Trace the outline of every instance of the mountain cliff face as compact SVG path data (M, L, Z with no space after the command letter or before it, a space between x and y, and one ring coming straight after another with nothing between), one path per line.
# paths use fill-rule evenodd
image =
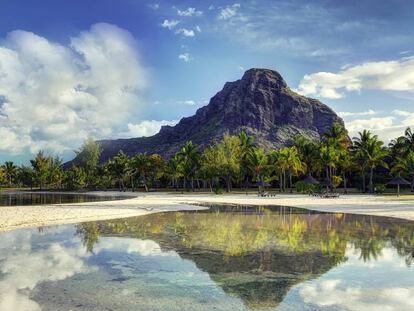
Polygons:
M256 145L266 149L282 147L290 143L296 135L304 135L310 138L318 139L331 128L332 124L336 122L343 124L342 119L330 108L317 100L302 96L292 91L278 72L266 69L251 69L246 71L241 79L233 82L227 82L221 91L211 98L209 104L197 110L194 116L183 118L176 126L164 126L155 136L137 138L100 141L103 149L101 161L105 161L115 155L121 149L130 156L140 152L158 153L166 157L172 156L186 141L190 140L202 147L206 147L213 141L221 139L224 133L236 134L243 130L254 136Z

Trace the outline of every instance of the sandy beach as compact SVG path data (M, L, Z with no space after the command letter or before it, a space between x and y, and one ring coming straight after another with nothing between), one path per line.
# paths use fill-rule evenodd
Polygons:
M193 204L210 203L217 203L251 205L280 205L304 208L311 210L383 216L414 220L414 197L403 197L399 198L393 197L361 195L349 195L334 199L323 199L311 197L304 195L279 195L267 198L260 198L254 194L226 194L222 195L191 193L182 194L168 193L142 193L90 192L99 195L119 195L132 197L124 200L68 204L27 206L6 206L0 207L0 231L7 231L18 228L44 226L49 225L75 223L87 221L102 220L139 216L152 213L173 211L201 209L205 208Z

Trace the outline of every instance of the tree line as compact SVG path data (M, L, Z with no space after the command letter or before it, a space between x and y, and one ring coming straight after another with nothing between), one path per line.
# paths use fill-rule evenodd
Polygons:
M26 187L43 189L92 190L101 190L117 188L121 191L143 189L149 191L156 188L165 187L180 190L232 191L233 187L243 188L271 186L276 187L282 192L292 192L294 187L299 191L308 191L310 187L316 187L300 181L307 176L312 176L320 180L329 180L333 187L342 187L346 193L351 186L361 191L371 193L383 191L386 182L392 176L401 176L409 179L414 192L414 132L408 127L403 135L393 140L387 146L374 134L367 130L360 132L357 137L350 138L346 129L340 124L335 124L320 140L313 140L303 136L297 136L288 147L268 151L256 146L253 137L242 132L237 135L225 134L222 140L213 143L203 150L189 140L168 160L157 154L140 153L130 157L122 151L105 163L100 163L101 149L100 144L90 139L86 140L80 149L76 151L76 162L71 168L63 169L63 160L57 156L46 155L43 151L39 151L29 165L16 166L13 162L7 161L0 167L0 185L10 187Z

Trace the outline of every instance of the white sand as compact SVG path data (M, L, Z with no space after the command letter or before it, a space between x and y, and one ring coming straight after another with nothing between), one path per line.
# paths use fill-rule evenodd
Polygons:
M55 224L76 223L86 221L103 220L137 216L158 212L198 209L202 208L189 204L208 203L221 203L251 205L280 205L304 208L312 210L372 215L385 216L414 220L414 197L400 199L390 197L361 195L349 195L334 199L323 199L311 197L304 195L279 195L269 198L260 198L253 194L246 195L242 194L217 195L209 194L139 193L95 192L99 195L129 195L131 199L116 201L94 202L71 204L32 206L22 206L0 207L0 231L5 231L23 227L34 227Z

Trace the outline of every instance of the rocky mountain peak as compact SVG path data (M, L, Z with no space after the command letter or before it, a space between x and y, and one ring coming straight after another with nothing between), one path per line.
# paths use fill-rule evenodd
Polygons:
M182 118L176 126L164 126L158 134L148 137L100 141L103 149L102 162L114 156L120 149L131 156L139 152L158 153L166 157L172 156L186 141L190 140L204 148L214 141L220 140L225 133L236 134L243 130L254 136L256 145L266 149L279 148L290 144L295 136L300 135L319 140L323 134L330 130L335 122L343 124L342 119L331 109L320 101L297 94L290 89L281 75L275 70L254 68L246 71L240 80L225 83L224 88L211 98L209 104L198 109L194 116Z

